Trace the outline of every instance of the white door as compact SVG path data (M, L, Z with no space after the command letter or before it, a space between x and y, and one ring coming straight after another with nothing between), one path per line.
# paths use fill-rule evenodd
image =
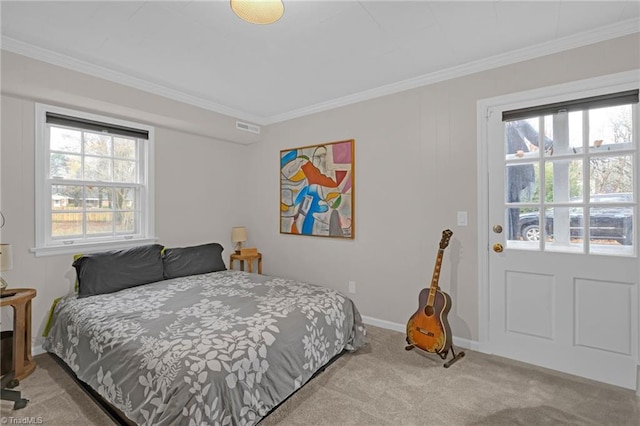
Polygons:
M629 101L639 85L635 82L628 86L602 88L540 99L533 99L488 108L487 131L489 280L488 349L494 354L636 390L638 356L638 268L637 245L638 202L637 152L639 123L637 101ZM616 101L603 100L602 95L616 93Z

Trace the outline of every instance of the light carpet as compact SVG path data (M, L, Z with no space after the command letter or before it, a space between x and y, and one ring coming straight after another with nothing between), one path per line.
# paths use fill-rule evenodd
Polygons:
M442 367L442 361L436 356L425 356L416 351L405 351L404 334L368 325L370 344L353 354L344 355L290 398L259 424L263 426L286 425L504 425L594 425L638 426L640 422L640 400L633 391L559 373L517 362L468 350L465 357L447 369ZM57 364L50 356L45 354L36 357L38 367L32 375L22 381L18 388L30 402L26 408L13 412L11 402L1 401L2 424L24 424L24 418L45 425L113 425L112 421Z

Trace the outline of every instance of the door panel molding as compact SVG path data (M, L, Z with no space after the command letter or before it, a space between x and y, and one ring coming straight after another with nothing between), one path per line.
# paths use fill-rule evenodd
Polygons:
M635 284L628 282L614 282L585 278L575 278L574 283L575 328L574 335L574 345L578 347L582 346L588 348L630 356L632 355L632 343L633 339L631 325L633 320L632 303ZM603 292L607 292L612 303L606 306L601 303Z
M506 332L525 334L548 340L555 340L555 335L554 325L556 316L554 298L555 281L552 275L528 272L507 270L505 280L505 306Z

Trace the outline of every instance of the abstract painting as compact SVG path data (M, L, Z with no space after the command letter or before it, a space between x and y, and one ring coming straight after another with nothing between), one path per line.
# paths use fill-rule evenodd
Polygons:
M282 150L280 154L280 232L286 234L346 238L354 239L354 139Z

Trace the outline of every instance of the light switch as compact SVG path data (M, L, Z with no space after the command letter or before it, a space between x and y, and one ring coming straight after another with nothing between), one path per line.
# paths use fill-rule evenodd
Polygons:
M467 212L465 211L458 211L457 214L457 225L460 226L466 226L468 225L467 220Z

